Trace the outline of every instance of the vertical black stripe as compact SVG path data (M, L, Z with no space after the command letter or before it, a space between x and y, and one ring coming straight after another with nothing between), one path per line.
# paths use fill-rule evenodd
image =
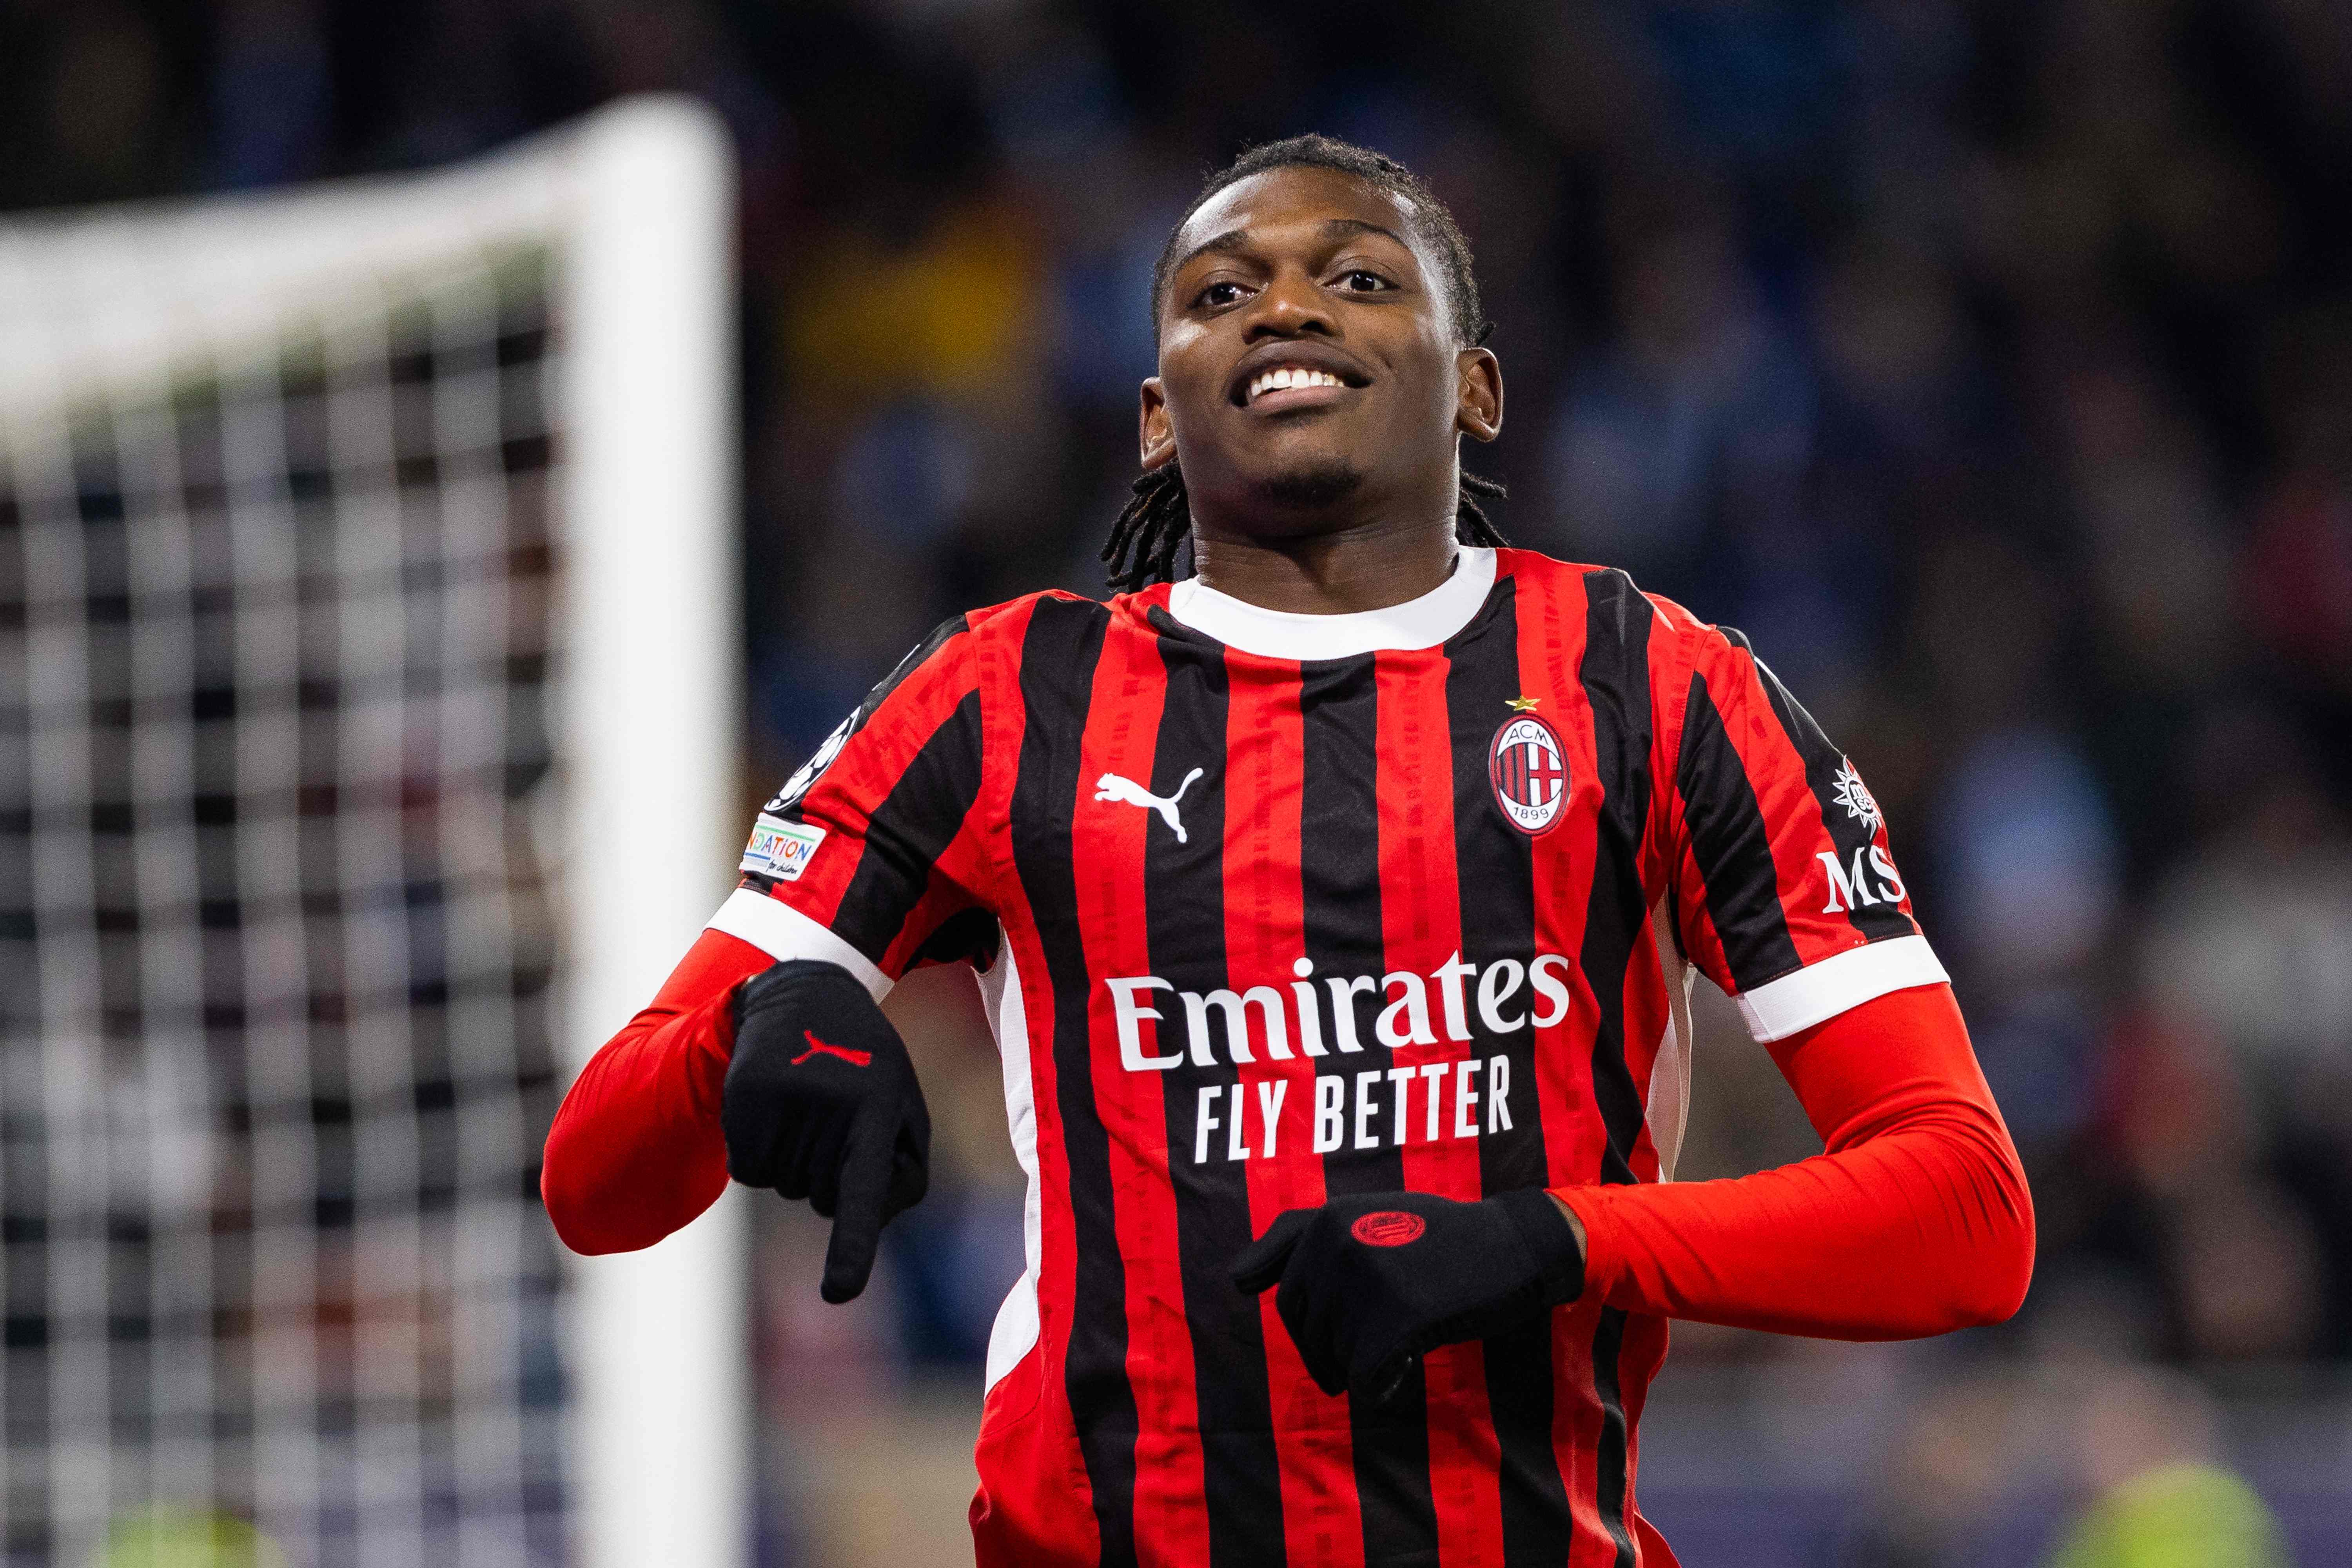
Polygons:
M1858 854L1866 862L1878 828L1874 802L1852 805L1839 797L1841 771L1847 772L1856 786L1861 783L1847 756L1831 742L1812 717L1762 661L1755 659L1756 674L1787 739L1802 762L1809 788L1819 805L1825 828L1843 867L1852 874ZM1916 928L1893 901L1867 902L1882 889L1883 880L1874 869L1867 874L1845 915L1855 931L1870 941L1915 934ZM1723 626L1724 637L1754 658L1753 649L1743 634Z
M980 791L982 768L981 698L976 690L968 693L918 752L870 818L864 848L833 923L835 931L878 964L928 887L933 866L961 827Z
M905 656L835 730L762 807L764 814L795 823L803 821L802 804L810 786L826 771L850 738L861 731L892 693L955 637L968 630L968 616L957 616L940 624Z
M1381 999L1371 995L1352 996L1360 1054L1342 1053L1328 978L1381 974L1387 971L1377 826L1377 694L1373 656L1304 665L1300 697L1303 726L1301 856L1306 953L1313 967L1329 1055L1316 1060L1318 1073L1343 1080L1342 1105L1353 1110L1357 1073L1388 1066L1372 1031ZM1424 1376L1417 1365L1396 1397L1379 1410L1350 1403L1351 1444L1367 1562L1434 1562L1438 1532L1431 1483ZM1352 1150L1352 1116L1342 1123L1340 1145L1323 1157L1326 1189L1331 1196L1403 1190L1402 1156L1399 1149Z
M1482 968L1507 957L1524 967L1535 957L1534 842L1508 823L1496 801L1489 759L1495 734L1512 716L1511 700L1525 694L1519 668L1517 579L1506 578L1479 616L1448 645L1447 705L1454 780L1454 821L1463 958ZM1484 1366L1489 1408L1499 1447L1501 1517L1505 1565L1563 1562L1573 1531L1567 1493L1552 1439L1555 1393L1549 1317L1485 1342ZM1548 1184L1548 1156L1536 1099L1534 1029L1496 1031L1482 1018L1475 975L1465 978L1464 1013L1478 1061L1507 1058L1516 1114L1511 1127L1477 1139L1482 1190L1487 1195ZM1522 748L1514 748L1512 784L1527 799ZM1524 981L1513 1003L1525 1004L1530 996ZM1507 1020L1516 1010L1507 1004L1498 1011Z
M1622 1390L1621 1361L1628 1316L1622 1309L1603 1306L1599 1312L1593 1344L1594 1387L1602 1413L1602 1426L1595 1455L1597 1506L1616 1544L1615 1568L1633 1568L1635 1554L1626 1519L1630 1483L1630 1432Z
M1217 1063L1161 1074L1186 1321L1191 1341L1203 1461L1211 1568L1281 1563L1283 1534L1279 1476L1259 1303L1234 1289L1226 1270L1251 1240L1246 1161L1228 1160L1233 1087L1241 1078L1222 1026L1211 1028ZM1223 869L1229 690L1221 647L1165 637L1159 642L1168 678L1150 789L1165 799L1181 795L1184 842L1155 815L1146 824L1145 907L1151 973L1181 990L1207 994L1228 983ZM1193 1161L1203 1089L1216 1092L1205 1161ZM1239 1110L1250 1128L1255 1108L1246 1089Z
M1705 888L1709 914L1723 948L1726 964L1738 990L1745 991L1794 971L1801 963L1780 898L1778 871L1765 819L1742 761L1731 741L1703 675L1693 673L1685 711L1677 774L1691 848Z
M1603 795L1580 963L1599 1008L1591 1060L1592 1088L1607 1136L1600 1177L1603 1182L1632 1183L1630 1161L1645 1113L1625 1056L1623 991L1638 933L1648 917L1638 866L1649 812L1652 714L1647 648L1654 612L1622 572L1588 574L1587 637L1580 675L1593 716L1596 758ZM1618 1353L1622 1342L1623 1313L1613 1309L1601 1310L1593 1347L1594 1381L1604 1415L1596 1460L1597 1506L1617 1545L1616 1568L1633 1568L1635 1552L1626 1524L1629 1436L1619 1387Z
M1052 1049L1076 1241L1076 1281L1064 1377L1098 1523L1104 1568L1127 1568L1137 1562L1134 1511L1139 1410L1125 1371L1128 1347L1126 1277L1115 1225L1108 1135L1094 1100L1087 966L1077 921L1073 844L1083 733L1108 617L1097 605L1048 598L1038 602L1024 639L1019 673L1025 721L1009 824L1015 864L1043 948L1055 1000Z

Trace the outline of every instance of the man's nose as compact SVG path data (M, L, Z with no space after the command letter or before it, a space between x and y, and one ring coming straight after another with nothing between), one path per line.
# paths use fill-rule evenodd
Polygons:
M1251 308L1251 317L1244 328L1245 341L1296 336L1310 332L1337 335L1338 326L1326 292L1304 268L1286 267L1277 269Z

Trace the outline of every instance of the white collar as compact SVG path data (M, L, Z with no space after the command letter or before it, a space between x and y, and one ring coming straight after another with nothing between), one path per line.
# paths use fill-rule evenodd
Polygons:
M1257 606L1209 587L1193 576L1172 584L1168 604L1169 613L1181 624L1239 650L1264 657L1297 660L1345 658L1373 651L1422 649L1440 645L1465 627L1490 595L1497 570L1492 548L1466 547L1458 551L1455 568L1440 585L1412 600L1381 609L1346 614L1307 614L1276 611Z

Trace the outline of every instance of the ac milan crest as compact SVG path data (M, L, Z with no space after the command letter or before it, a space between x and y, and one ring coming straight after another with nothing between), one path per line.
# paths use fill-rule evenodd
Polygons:
M1533 837L1552 828L1567 800L1569 777L1565 749L1557 733L1545 719L1530 711L1517 713L1498 730L1490 747L1490 778L1496 800L1507 819L1518 830Z
M1363 1215L1351 1225L1350 1233L1357 1240L1370 1246L1387 1247L1403 1246L1420 1237L1426 1231L1426 1223L1421 1215L1404 1211L1381 1211Z

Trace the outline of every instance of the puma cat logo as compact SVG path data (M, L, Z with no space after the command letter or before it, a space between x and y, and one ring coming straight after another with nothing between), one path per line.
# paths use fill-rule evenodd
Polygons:
M853 1067L865 1068L873 1060L871 1051L837 1046L820 1040L812 1031L804 1030L803 1034L810 1047L790 1061L791 1066L803 1065L820 1054L835 1057L848 1062Z
M1190 785L1203 774L1203 769L1195 766L1187 774L1173 795L1159 797L1129 779L1108 772L1098 778L1094 801L1127 804L1156 811L1174 833L1180 844L1189 843L1188 837L1180 816L1178 804Z

